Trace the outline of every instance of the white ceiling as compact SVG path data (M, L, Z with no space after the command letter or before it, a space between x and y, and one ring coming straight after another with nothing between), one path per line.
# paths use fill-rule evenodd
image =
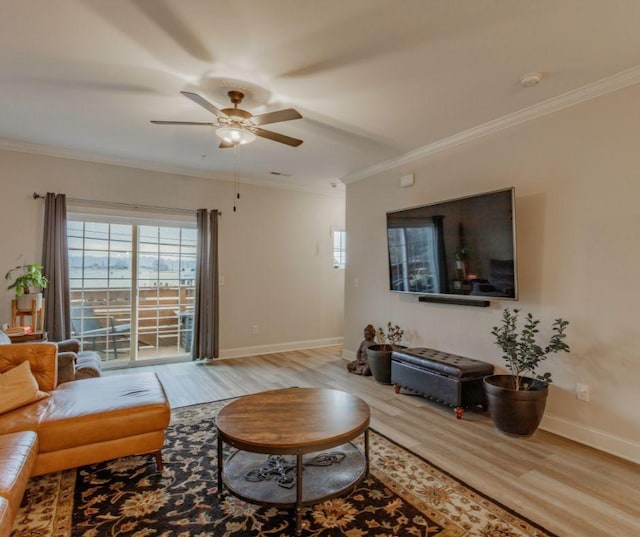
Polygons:
M367 168L612 75L640 64L640 2L636 0L267 0L0 0L0 138L5 146L35 144L45 151L228 179L233 175L233 150L218 149L218 140L209 127L153 126L148 120L211 121L213 116L178 93L182 90L196 91L221 107L226 107L225 91L238 88L249 94L242 106L255 114L294 106L305 118L267 128L305 140L297 149L262 139L240 149L240 173L243 180L332 192L331 183ZM542 72L542 84L525 90L518 82L520 75L533 71ZM272 176L271 170L292 176Z

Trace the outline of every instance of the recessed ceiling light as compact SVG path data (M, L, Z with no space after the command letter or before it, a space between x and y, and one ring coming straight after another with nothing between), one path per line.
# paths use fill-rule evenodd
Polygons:
M526 73L520 77L520 84L526 88L535 86L539 84L542 78L542 74L533 72L534 73Z

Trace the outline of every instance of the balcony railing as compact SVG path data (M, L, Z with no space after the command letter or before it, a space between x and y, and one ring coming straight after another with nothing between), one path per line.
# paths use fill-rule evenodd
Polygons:
M104 361L127 361L183 355L190 352L192 327L192 316L194 301L194 287L190 285L143 287L139 289L136 308L132 308L132 288L94 288L72 289L70 294L73 334L83 345L83 350L96 350ZM132 343L132 336L137 333L136 341ZM131 317L135 310L135 318Z

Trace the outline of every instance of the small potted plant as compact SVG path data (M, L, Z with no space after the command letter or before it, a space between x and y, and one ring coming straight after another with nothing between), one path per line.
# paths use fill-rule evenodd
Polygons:
M367 348L367 354L372 374L376 381L383 384L390 384L391 380L391 355L394 349L406 348L398 344L404 336L404 330L388 321L386 333L382 328L378 328L376 332L376 337L377 343Z
M15 290L18 310L31 310L33 301L36 300L36 309L40 309L42 305L42 289L46 288L48 281L42 272L43 266L39 264L23 264L10 269L5 275L5 279L8 280L15 278L12 284L8 286L8 290ZM16 271L20 274L15 276ZM32 292L33 288L38 291Z
M518 436L529 436L536 431L543 417L548 391L548 386L552 381L550 372L536 373L540 364L552 354L562 351L567 352L571 349L565 342L565 330L569 322L560 318L555 320L552 326L552 334L546 346L542 346L537 342L540 320L534 319L532 313L527 313L522 330L518 325L519 309L508 310L503 310L502 325L493 327L492 334L503 353L503 357L510 371L509 375L492 375L484 378L484 385L491 416L497 428L503 432Z

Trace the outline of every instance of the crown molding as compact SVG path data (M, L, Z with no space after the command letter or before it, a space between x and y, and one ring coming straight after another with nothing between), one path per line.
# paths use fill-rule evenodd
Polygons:
M409 164L432 155L439 153L481 138L578 104L627 87L640 82L640 65L615 74L520 110L437 141L404 154L398 157L384 161L341 178L342 182L346 184L353 183L392 169Z
M234 180L224 176L217 176L204 170L167 164L157 163L134 159L130 159L68 148L44 145L6 139L0 139L0 149L17 152L74 160L139 169L177 175L226 181Z
M119 157L79 150L31 143L0 138L0 150L4 150L93 163L118 166L180 176L220 181L233 182L234 178L229 175L218 175L209 171L182 166ZM334 198L345 198L345 193L343 189L333 189L303 185L297 185L283 184L272 181L264 181L245 177L240 179L239 183L255 186L273 188L308 193L318 195L323 195Z

